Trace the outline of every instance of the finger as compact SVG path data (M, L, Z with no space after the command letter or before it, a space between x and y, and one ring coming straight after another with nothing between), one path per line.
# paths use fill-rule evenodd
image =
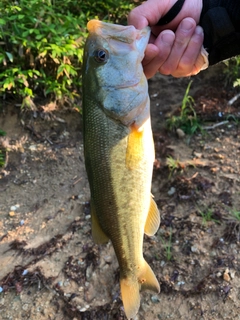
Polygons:
M200 72L202 70L204 70L208 68L209 66L208 53L204 48L202 45L201 50L201 51L198 57L194 67L195 67L195 73L193 74L196 74Z
M131 25L135 26L135 28L140 29L144 28L148 25L155 25L161 17L162 16L171 8L172 3L175 3L173 1L169 1L169 3L165 3L164 1L148 0L132 10L129 14L128 17L128 24Z
M151 78L159 69L166 60L167 60L172 48L175 38L175 36L173 32L169 30L164 30L155 41L154 46L152 43L152 48L154 47L155 52L150 54L146 54L146 57L143 62L144 67L144 71L147 78Z
M145 54L144 58L142 62L143 67L150 63L159 53L159 48L155 45L151 43L149 45L148 43L146 50L145 49Z
M144 15L142 11L142 6L141 6L134 8L129 14L127 19L128 21L128 25L133 25L135 28L140 30L147 26L148 26L148 21Z
M173 76L178 77L186 76L186 74L194 74L198 71L199 72L204 64L204 60L201 54L201 50L204 36L202 28L198 25L195 30L193 35L190 40L185 51L184 51L182 56L179 62L177 67L176 72L172 73Z
M171 74L177 69L179 62L182 57L195 30L196 26L196 22L191 18L185 18L180 24L175 34L175 40L170 54L167 60L161 67L159 71L163 74L167 75Z

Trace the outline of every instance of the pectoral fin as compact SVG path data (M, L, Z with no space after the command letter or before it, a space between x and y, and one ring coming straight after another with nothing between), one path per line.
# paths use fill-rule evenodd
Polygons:
M96 213L95 207L91 200L91 217L92 229L92 233L93 241L97 244L101 244L105 243L109 241L109 239L103 231L99 223Z
M157 206L151 195L150 206L144 230L145 234L149 236L153 236L157 231L159 227L160 223L160 214Z
M141 161L143 153L143 131L138 131L133 125L131 128L131 131L128 137L127 149L126 154L126 166L130 169L134 169L138 164Z

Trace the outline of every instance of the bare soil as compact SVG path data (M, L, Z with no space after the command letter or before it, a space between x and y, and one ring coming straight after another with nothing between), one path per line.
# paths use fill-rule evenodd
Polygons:
M5 104L1 107L0 128L7 132L7 139L0 143L8 149L6 166L0 172L0 292L0 319L66 320L71 319L125 319L119 289L119 270L111 243L101 246L94 245L91 236L89 201L89 189L84 165L81 116L77 111L61 110L49 112L51 105L45 105L36 112L23 114L11 103ZM199 118L204 121L205 130L190 137L166 130L166 118L173 114L178 114L189 79L176 79L159 75L149 81L149 93L151 98L152 120L156 152L152 189L161 214L161 227L154 237L145 237L144 246L145 257L153 269L161 285L161 293L157 295L150 292L142 292L141 308L135 320L146 319L229 320L240 319L240 119L240 98L230 106L228 102L238 91L224 87L226 81L221 65L209 69L194 77L190 93L195 98L195 109ZM167 161L169 157L175 159L170 166Z

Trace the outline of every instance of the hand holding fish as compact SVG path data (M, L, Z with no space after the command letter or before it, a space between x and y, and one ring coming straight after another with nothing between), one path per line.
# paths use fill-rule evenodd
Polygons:
M164 0L149 0L132 10L129 15L128 20L129 25L134 25L136 28L141 29L148 25L151 27L151 35L150 40L145 52L145 57L143 61L144 72L147 78L151 77L158 71L165 75L171 75L175 77L181 77L194 75L208 66L207 57L207 53L202 47L204 37L202 27L195 25L199 22L202 6L202 0L185 0L182 8L175 18L168 23L163 25L157 25L158 21L167 13L176 2L176 0L162 1Z

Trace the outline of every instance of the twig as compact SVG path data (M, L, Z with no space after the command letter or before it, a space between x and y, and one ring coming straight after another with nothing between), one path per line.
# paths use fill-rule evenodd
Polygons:
M228 105L232 105L240 96L240 93L238 93L238 94L228 101Z
M82 177L80 178L73 183L73 185L75 185L82 180Z
M220 125L224 125L230 122L227 120L224 121L220 122L215 124L211 126L206 126L202 128L205 130L211 130L216 128L217 127L222 126Z

